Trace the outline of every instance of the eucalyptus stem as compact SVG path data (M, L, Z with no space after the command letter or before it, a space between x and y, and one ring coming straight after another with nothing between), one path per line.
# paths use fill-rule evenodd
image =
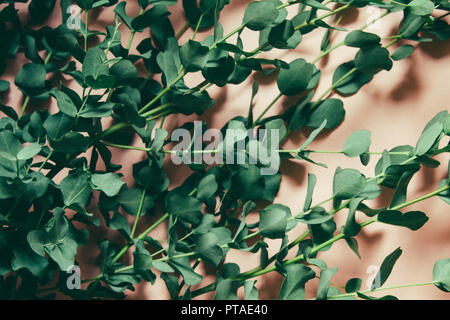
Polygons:
M357 293L367 294L372 293L389 290L411 287L413 287L425 286L437 284L441 281L431 281L429 282L418 283L399 285L386 287L382 287L370 290L371 289L367 290L350 293L341 294L327 297L327 299L337 299L347 297L357 296Z
M203 20L204 16L203 12L200 16L195 29L194 32L193 37L192 35L192 40L195 40L197 33Z
M139 219L142 213L143 207L144 202L146 193L146 189L143 189L139 205L137 213L132 229L130 236L130 238L133 238Z
M84 51L87 52L87 48L88 44L87 42L88 36L88 21L89 17L88 10L86 10L85 13L85 27L84 44Z
M178 41L181 37L187 30L190 26L190 22L187 20L186 22L180 30L176 33L175 37Z

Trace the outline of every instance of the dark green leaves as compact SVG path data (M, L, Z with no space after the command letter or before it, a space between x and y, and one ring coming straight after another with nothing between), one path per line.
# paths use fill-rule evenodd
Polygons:
M390 70L393 64L389 57L389 51L382 47L378 46L369 47L361 48L358 52L355 57L355 66L358 70L369 74L373 74L377 73L382 70Z
M95 89L110 88L114 87L115 83L115 78L109 74L109 69L107 64L105 63L106 59L106 55L104 51L97 46L88 50L84 59L82 70L83 71L84 79L86 85Z
M394 210L386 210L379 213L378 217L378 221L388 224L406 227L414 231L419 229L427 222L429 218L422 212L418 211L412 211L402 214L402 212Z
M374 46L379 44L381 39L378 35L371 33L364 32L364 31L357 30L351 32L345 37L344 44L348 46L353 47L361 48Z
M335 173L333 181L333 192L334 196L340 199L349 199L357 195L362 192L366 184L366 178L358 171L354 169L342 169L338 168Z
M304 60L305 59L300 58L295 60L290 63L288 69L281 69L278 75L277 80L277 84L279 89L282 94L289 96L293 96L298 94L302 92L306 89L311 78L313 73L313 66Z
M30 64L25 64L22 68L17 74L15 79L15 83L26 96L34 97L39 95L43 93L46 89L46 71L44 66L39 64L29 63Z
M146 28L156 24L162 20L170 15L170 13L164 5L155 5L150 9L145 12L132 20L131 23L131 27L135 30L142 30Z
M120 179L120 177L112 173L108 173L104 174L93 174L91 177L91 181L93 185L93 190L99 190L105 193L109 197L113 197L117 195L125 184L125 182Z
M339 83L336 87L336 91L341 94L347 95L354 94L359 91L360 88L369 82L370 82L374 75L363 72L354 69L355 65L354 61L350 61L342 64L336 69L333 75L333 83L336 84L339 80Z
M439 137L443 129L443 126L441 122L436 122L424 130L424 131L418 141L415 149L415 153L417 156L421 156L425 154L432 148L436 141Z
M429 15L433 12L434 8L434 4L432 1L428 0L414 0L407 4L413 14L421 16L425 16Z
M285 267L285 278L282 284L280 289L278 298L281 300L303 300L305 297L305 284L310 280L314 278L316 274L312 269L302 264L291 264Z
M187 72L195 72L203 69L207 63L207 59L209 52L209 48L205 46L198 42L190 40L180 48L180 56L181 62Z
M371 133L366 130L357 130L346 140L342 149L344 154L349 157L356 157L368 151L371 143L370 137Z
M371 290L381 287L386 281L391 273L396 262L402 253L402 249L398 248L395 250L384 259L380 268L371 286Z
M248 28L252 30L262 30L271 25L278 17L279 13L274 2L270 1L256 1L250 3L246 9L244 16L243 23Z
M64 215L64 211L58 209L54 211L54 216L51 221L54 224L48 232L37 230L32 231L28 234L27 239L30 246L34 252L43 257L47 253L58 265L61 270L66 271L74 265L74 258L76 254L78 245L77 241L74 240L69 228L69 223Z
M64 200L64 204L67 206L77 203L84 207L90 196L90 188L87 174L81 172L77 172L68 176L61 181L60 187Z
M412 54L414 50L414 46L410 45L404 45L400 47L391 55L392 60L398 61L404 59L408 57Z
M313 128L319 128L325 119L327 122L325 128L329 129L333 129L342 123L345 116L345 111L343 107L343 102L338 99L326 99L328 100L321 101L313 110L309 115L306 122L305 126Z
M442 259L438 261L434 264L433 271L433 280L438 288L445 292L450 292L450 258L445 258L447 259Z
M169 214L179 218L194 225L199 223L201 219L202 213L202 203L197 199L193 197L176 194L169 194L166 198L166 208Z
M284 205L278 204L272 204L260 212L259 231L261 235L270 239L283 238L286 232L287 220L291 215L290 209Z
M49 93L54 97L56 98L58 106L61 112L71 117L75 117L77 115L78 111L77 107L67 94L62 91L53 88Z

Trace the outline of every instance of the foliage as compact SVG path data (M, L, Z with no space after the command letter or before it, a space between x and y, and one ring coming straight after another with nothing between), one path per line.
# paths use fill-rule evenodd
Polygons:
M327 167L312 160L315 151L307 147L324 130L333 130L343 122L346 113L342 99L328 97L331 92L347 95L355 94L379 72L391 70L394 61L406 58L414 52L413 43L448 40L450 28L442 16L433 15L436 11L449 13L450 5L442 0L384 1L377 0L297 1L262 0L250 2L243 14L242 24L228 34L221 25L219 16L230 0L182 0L187 22L180 32L175 32L169 19L174 1L138 0L141 10L137 18L127 15L126 1L102 0L76 0L85 18L77 30L70 28L69 1L0 1L1 30L0 75L5 74L8 64L22 52L28 60L17 73L14 84L0 79L0 92L7 92L13 84L24 94L24 103L18 115L13 107L1 105L0 141L0 298L53 298L56 291L76 299L122 298L141 281L153 283L160 276L173 299L188 299L214 290L216 299L237 299L237 289L244 286L246 299L258 299L254 277L270 272L279 272L284 279L279 292L279 299L304 299L307 282L320 276L316 299L356 297L364 299L376 299L366 294L380 290L403 251L397 249L385 258L371 291L361 291L361 279L350 279L343 290L333 287L331 279L338 270L316 257L320 251L329 250L334 242L344 239L352 251L359 255L356 236L364 226L377 222L418 230L430 219L424 212L400 210L416 202L435 196L450 204L450 176L442 181L436 190L417 199L407 201L407 188L412 177L424 167L437 167L441 164L432 157L450 151L449 145L441 145L450 133L450 115L444 111L435 116L421 133L415 146L402 146L380 152L370 152L371 133L366 130L356 130L337 153L360 158L363 165L367 165L372 155L379 156L374 177L368 178L355 168L338 168L334 174L332 198L312 206L316 177L310 173L304 208L298 214L281 204L273 203L282 179L281 171L271 176L262 176L263 157L255 164L210 166L191 164L192 174L177 188L169 190L170 181L163 169L164 157L174 152L166 148L169 132L155 126L157 121L173 114L200 115L215 106L207 91L208 86L240 85L254 73L277 74L278 95L256 120L253 115L253 98L258 92L258 83L254 84L248 117L235 117L223 128L262 128L279 130L281 142L292 132L305 128L313 128L310 138L297 150L277 150L281 159L305 161ZM402 11L402 19L390 43L382 45L386 39L362 29L350 31L323 21L352 8L363 8L367 6L382 8L386 12L370 24L394 12ZM78 263L77 249L94 239L99 227L119 231L123 238L122 245L104 237L98 243L100 275L82 282L90 284L80 289L69 290L66 285L67 270ZM261 52L273 49L291 50L301 45L302 39L314 30L325 33L319 57L310 63L301 57L292 61L257 58ZM343 45L356 48L355 57L336 68L330 89L313 101L321 74L315 63L338 47ZM132 167L133 186L126 185L120 171L123 165L112 163L110 148L137 149L145 153L145 159ZM247 271L224 260L232 249L261 255L260 267ZM447 293L450 289L450 259L441 259L434 266L432 284ZM89 13L96 10L114 10L115 24L97 32L89 27ZM367 201L377 198L381 192L380 186L395 189L389 208L371 208ZM264 118L266 112L283 96L295 96L298 101L281 114ZM244 50L241 34L245 28L259 35L259 47L249 52ZM202 262L216 269L216 282L204 287L202 275L194 270ZM32 24L45 22L54 10L62 10L62 20L60 26L35 28ZM41 103L49 100L57 104L58 112L52 114L47 110L26 111L30 102ZM142 217L155 215L157 205L168 211L140 234L135 231L146 226ZM192 88L186 87L184 76L199 71L206 81ZM167 220L167 242L152 238L152 231ZM17 3L27 3L31 22L24 25L16 8ZM339 232L333 217L345 208L348 212L346 223ZM281 247L274 256L269 257L266 239L279 239ZM307 225L308 231L296 239L289 239L288 232L300 224ZM151 35L137 45L137 53L130 50L135 34L149 31ZM332 32L348 32L343 43L332 46L330 36ZM256 203L263 204L257 223L251 223L245 218L256 210ZM199 29L212 29L212 34L203 41L194 40ZM127 137L136 134L146 147L132 147ZM188 27L194 30L193 38L183 43L178 40ZM67 87L63 78L82 88L82 95ZM400 40L409 42L392 52L388 48ZM286 7L299 8L295 17L288 18ZM135 63L144 63L147 75L141 76ZM126 264L122 257L128 252L133 253L132 264ZM130 39L122 39L122 28L130 29ZM322 206L332 199L334 208L329 212ZM369 220L357 222L356 213L368 216ZM298 250L294 258L286 258L290 250ZM151 78L154 73L162 76L160 82ZM231 153L240 153L233 143ZM101 40L95 45L90 44L94 38ZM103 119L113 119L109 127Z

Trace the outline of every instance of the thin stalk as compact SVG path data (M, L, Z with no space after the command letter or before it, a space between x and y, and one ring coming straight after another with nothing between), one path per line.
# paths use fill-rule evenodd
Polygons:
M279 93L271 102L264 110L260 115L255 121L253 126L257 126L260 121L262 118L270 109L283 95L282 93Z
M186 22L180 30L176 33L175 37L178 41L181 37L187 30L190 26L190 22L188 21L186 21Z
M204 16L203 12L200 16L195 29L194 32L193 37L192 35L192 40L195 40L197 34L204 17Z
M388 290L403 288L412 287L417 287L422 286L433 285L439 283L439 281L429 281L431 282L416 283L410 284L400 285L385 287L381 287L376 289L370 290L359 291L358 293L366 294ZM327 299L335 299L347 297L357 296L357 292L353 292L353 293L340 294L338 295L327 297Z
M126 48L128 51L131 47L136 31L134 30L132 30L127 44ZM142 15L144 13L144 9L141 8L140 12L139 12L138 16Z
M139 205L137 214L134 222L130 236L130 238L133 238L134 234L136 230L137 225L143 209L143 206L146 193L146 189L143 189Z
M87 45L88 33L88 22L89 16L88 11L85 11L85 28L84 45L84 51L87 52L87 47L88 43Z
M41 171L44 167L45 165L49 160L54 153L56 151L52 150L51 150L46 158L39 168L38 171L38 172L42 172Z

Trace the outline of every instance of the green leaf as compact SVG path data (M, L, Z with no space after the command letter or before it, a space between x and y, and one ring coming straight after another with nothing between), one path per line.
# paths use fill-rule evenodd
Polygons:
M414 231L419 229L427 222L429 218L422 212L418 211L412 211L402 214L402 212L394 210L386 210L379 213L378 217L378 221L384 223L393 225L406 227Z
M391 58L396 61L398 61L404 59L408 57L412 54L414 50L414 46L410 45L407 44L400 47L391 55Z
M363 191L366 184L366 179L358 170L354 169L342 169L338 168L335 173L333 181L333 193L336 198L343 199L349 199L357 195Z
M278 17L279 13L274 2L270 1L256 1L250 3L247 7L244 14L243 23L249 29L257 31L262 30L271 25Z
M126 12L126 6L127 2L125 1L121 1L114 9L114 11L122 20L129 29L132 29L131 23L132 23L133 18L127 15Z
M340 125L343 120L345 116L345 111L343 107L343 102L338 99L328 99L320 102L316 107L309 115L306 122L305 126L313 128L319 128L325 119L327 121L325 128L329 129L333 129Z
M181 62L187 72L195 72L203 69L207 62L209 52L209 48L196 41L190 40L180 48L180 56Z
M389 207L390 208L400 205L406 202L407 194L407 187L413 176L417 171L413 170L414 171L407 171L403 172L398 183L393 196L390 204Z
M32 249L32 250L38 254L43 257L45 256L45 248L44 246L46 242L46 235L43 231L37 230L33 230L28 233L27 238L28 243Z
M185 282L188 286L192 286L197 284L201 282L203 278L202 276L194 272L191 267L189 258L185 257L184 258L180 258L174 259L170 261L170 265L174 268L181 274Z
M19 151L17 155L17 159L20 160L28 160L34 158L34 156L35 156L40 153L41 149L41 147L39 144L35 143L32 144Z
M117 195L125 184L125 182L121 180L119 176L115 174L111 173L106 173L104 174L93 174L91 177L91 181L93 185L93 189L101 191L105 193L109 197L113 197Z
M278 204L274 204L267 206L264 210L260 211L259 233L263 236L271 239L282 238L285 236L287 225L287 220L291 215L290 209L284 205Z
M113 109L116 105L116 103L108 102L101 102L99 103L91 103L93 104L88 103L84 109L84 110L79 113L80 118L105 118L111 116Z
M287 20L285 20L279 24L271 29L268 37L268 41L273 47L283 49L287 48L289 39L294 35L294 27L291 21Z
M145 247L144 241L138 240L135 246L135 250L133 254L134 259L133 266L135 271L138 272L145 281L148 281L153 283L156 279L156 275L151 272L151 269L153 264L152 257Z
M209 263L213 266L217 267L222 260L224 256L223 250L218 245L219 242L217 236L213 233L207 233L200 236L197 241L196 246L196 252L198 253L199 257Z
M438 282L434 284L441 290L445 292L450 292L450 258L447 258L439 260L434 264L433 271L433 281Z
M421 156L426 154L434 145L436 141L440 136L442 132L443 128L443 126L441 122L437 122L432 125L426 129L424 131L418 141L415 149L415 153L417 156Z
M370 146L371 142L370 138L371 134L368 130L357 130L349 136L349 137L345 142L342 150L345 155L349 157L356 157L368 151Z
M446 135L450 135L450 115L448 115L444 118L443 123L443 128L444 132Z
M142 30L148 27L154 26L170 15L170 13L164 5L155 5L150 9L146 11L142 14L138 16L131 21L131 25L133 30Z
M279 89L282 94L289 96L293 96L298 94L304 91L307 87L310 81L313 74L313 65L301 58L295 60L290 63L288 69L281 69L278 75L277 80L277 84Z
M391 273L394 266L396 262L401 255L403 251L399 248L397 248L384 259L378 272L371 286L371 290L373 290L381 287L386 281Z
M303 210L304 211L306 212L310 207L312 202L312 198L315 185L316 185L317 179L315 175L311 173L308 173L308 180L307 193L305 199Z
M258 300L259 295L258 290L255 286L254 284L255 284L257 280L249 280L251 281L246 281L244 284L244 289L245 293L244 300Z
M324 209L319 207L320 208L316 208L312 209L310 213L305 215L297 216L295 219L298 221L309 225L320 224L324 223L333 219L333 215L327 214L325 210Z
M178 194L169 194L166 198L166 208L169 214L179 218L185 221L195 225L200 223L202 215L202 203L197 199L193 197Z
M131 215L136 216L139 209L140 201L135 200L141 198L143 190L139 188L133 188L131 189L123 189L120 193L119 202L123 207L126 212ZM145 195L141 214L149 211L154 205L154 200L150 195Z
M414 0L407 4L413 14L421 16L427 16L431 14L433 12L434 8L434 4L432 1L428 0Z
M65 114L66 114L71 117L76 117L78 110L75 104L74 103L67 94L62 91L58 90L55 88L54 88L48 92L52 95L52 96L56 98L59 110Z
M196 197L200 200L204 201L205 202L211 198L215 194L218 189L218 185L214 174L209 174L204 177L199 183Z
M338 268L335 268L331 269L326 269L321 271L319 284L318 286L316 299L319 300L325 300L327 297L329 286L330 281L333 276L337 273Z
M111 67L110 70L110 74L115 78L117 86L118 85L130 85L134 83L138 78L138 72L136 68L130 60L126 59L122 59Z
M354 94L358 92L360 88L372 80L373 75L356 70L352 72L350 76L347 76L345 80L341 81L339 85L336 87L336 91L341 94L345 95L349 95ZM355 66L354 61L350 61L342 64L336 69L333 75L333 85L339 80L349 73Z
M69 206L76 203L84 206L90 198L90 191L87 174L81 172L77 172L67 176L61 181L60 188L63 195L65 205Z
M28 63L30 64L25 64L22 68L17 74L15 78L15 85L27 96L33 97L37 96L41 94L45 91L46 87L46 70L44 66L40 64Z
M375 34L366 32L360 30L356 30L347 34L343 43L347 46L361 48L374 46L379 45L379 44L381 40L379 36Z
M302 264L290 264L285 267L285 278L281 286L278 297L281 300L301 300L305 299L305 285L309 280L314 279L316 275L314 271L310 268Z
M345 286L345 289L346 293L351 293L359 291L361 288L362 280L359 278L353 278L349 280L348 280Z
M355 66L358 70L369 74L373 74L377 73L382 70L386 70L389 71L392 67L393 64L389 57L389 51L385 48L378 46L371 47L361 48L358 52L355 57Z

